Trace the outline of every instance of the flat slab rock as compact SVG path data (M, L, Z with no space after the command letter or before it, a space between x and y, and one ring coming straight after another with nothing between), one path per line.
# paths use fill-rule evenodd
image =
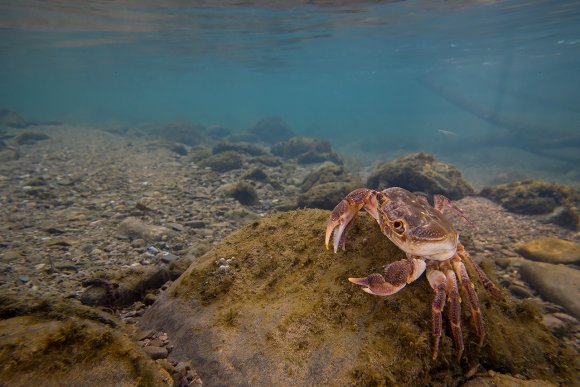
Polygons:
M557 265L539 262L526 262L518 269L523 280L527 282L545 299L565 307L575 318L580 319L580 271L563 265Z
M346 252L335 253L324 248L324 228L331 211L303 210L274 214L249 224L230 235L202 257L196 259L188 269L147 311L141 321L141 329L156 329L167 333L175 344L172 354L175 358L188 358L208 385L453 385L477 363L488 370L569 385L573 377L573 355L542 326L532 304L508 298L504 301L492 299L475 279L487 332L483 348L478 346L465 305L462 321L465 349L462 359L457 361L450 334L447 313L443 316L444 326L439 358L432 360L431 308L433 292L424 276L389 298L369 295L348 281L348 277L357 277L380 271L385 264L404 258L404 254L382 234L374 219L362 213L355 221L346 240ZM229 261L228 270L219 270L225 256Z
M518 253L524 257L531 260L556 264L580 264L580 244L574 242L556 238L547 237L532 240L526 243L517 250Z

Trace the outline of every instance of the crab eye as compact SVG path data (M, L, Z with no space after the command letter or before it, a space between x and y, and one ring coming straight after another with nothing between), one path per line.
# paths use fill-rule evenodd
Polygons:
M396 233L397 232L399 234L403 234L404 230L405 230L403 222L400 220L395 220L393 223L393 227Z

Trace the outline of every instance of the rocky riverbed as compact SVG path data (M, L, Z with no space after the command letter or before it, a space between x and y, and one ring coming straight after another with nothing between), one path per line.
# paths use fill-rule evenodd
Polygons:
M0 152L0 245L0 291L12 300L33 298L51 303L75 305L70 314L78 314L77 306L92 309L118 320L118 327L179 385L201 385L205 373L187 358L176 358L170 354L177 344L165 331L139 329L139 320L146 310L192 262L221 242L223 238L243 225L275 213L314 203L322 209L337 202L344 193L361 184L356 171L347 172L337 155L328 147L317 142L292 140L277 148L253 143L216 140L185 144L137 132L66 126L38 126L31 129L15 129ZM542 314L544 325L564 344L580 354L578 267L578 232L546 221L542 217L511 213L490 200L474 195L456 201L476 227L470 226L454 218L464 244L479 263L496 274L496 278L512 297L530 300ZM569 261L559 263L550 252L562 250L559 239L574 242L564 254ZM2 309L2 319L28 313L20 306ZM524 243L546 237L556 239L542 241L531 247ZM217 266L227 272L229 256ZM43 308L31 308L28 312L42 315ZM0 332L1 339L10 332ZM49 310L63 310L52 306Z

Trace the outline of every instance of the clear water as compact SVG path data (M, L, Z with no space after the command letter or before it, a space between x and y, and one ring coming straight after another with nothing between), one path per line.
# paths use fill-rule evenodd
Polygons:
M113 122L137 124L186 120L207 125L218 124L241 131L266 116L281 116L298 134L327 138L338 148L366 162L416 150L427 150L468 170L486 164L498 170L518 166L520 175L580 182L580 37L580 3L576 1L504 1L458 2L406 1L382 5L258 7L248 6L192 7L182 2L129 1L111 2L4 0L0 5L0 105L14 110L28 118L104 125Z

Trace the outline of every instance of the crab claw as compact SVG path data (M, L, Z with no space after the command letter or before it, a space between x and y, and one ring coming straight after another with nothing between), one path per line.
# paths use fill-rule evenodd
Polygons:
M415 280L425 271L426 265L422 259L406 259L394 262L385 267L385 273L386 279L380 274L374 273L365 278L349 278L349 282L364 286L363 290L368 293L380 296L388 296L400 291L406 284Z
M375 207L370 195L373 191L365 188L361 188L354 191L347 195L334 209L327 223L325 239L325 245L328 250L331 236L334 230L333 248L336 253L340 245L344 251L345 244L345 237L349 227L361 208L364 208L371 213L376 212Z
M327 224L325 239L325 246L328 250L331 236L334 230L333 250L336 253L340 244L344 248L344 240L346 235L346 231L349 225L357 214L359 209L357 208L352 208L346 200L342 200L335 208Z
M365 278L348 278L349 281L358 285L365 286L362 290L368 293L379 296L388 296L393 294L397 292L405 286L405 283L399 286L395 286L385 281L384 277L380 274L374 273Z

